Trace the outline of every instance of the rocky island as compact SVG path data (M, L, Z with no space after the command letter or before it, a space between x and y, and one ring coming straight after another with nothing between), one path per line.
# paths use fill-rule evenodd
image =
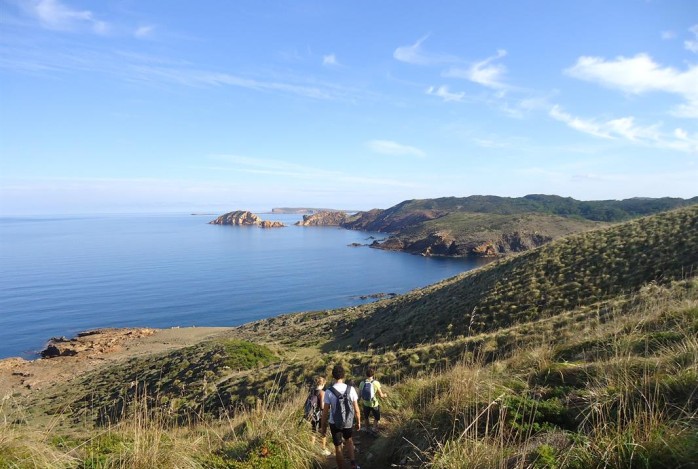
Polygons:
M209 224L247 226L258 226L262 228L276 228L285 226L282 222L263 220L260 217L253 213L248 211L233 211L222 215L215 219L209 222Z

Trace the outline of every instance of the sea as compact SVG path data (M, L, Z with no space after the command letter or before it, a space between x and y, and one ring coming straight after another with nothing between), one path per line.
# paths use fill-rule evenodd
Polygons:
M361 304L373 300L364 296L383 293L402 293L431 284L481 265L484 260L435 258L368 248L370 242L386 238L386 234L342 229L337 227L301 227L293 225L301 216L284 214L259 214L263 219L283 221L287 227L271 229L207 224L218 215L166 214L130 214L123 215L46 216L0 218L0 358L15 356L35 359L51 337L72 337L78 332L101 327L143 327L230 326L291 312L321 310Z

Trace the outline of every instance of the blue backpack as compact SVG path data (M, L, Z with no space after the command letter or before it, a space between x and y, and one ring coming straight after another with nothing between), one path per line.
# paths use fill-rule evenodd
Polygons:
M343 394L338 391L333 387L329 387L330 390L337 399L337 405L332 410L333 421L336 428L343 429L353 428L355 414L354 410L354 406L349 397L351 387L348 386Z
M375 389L372 381L365 380L362 387L361 392L361 400L369 402L373 400L375 396Z

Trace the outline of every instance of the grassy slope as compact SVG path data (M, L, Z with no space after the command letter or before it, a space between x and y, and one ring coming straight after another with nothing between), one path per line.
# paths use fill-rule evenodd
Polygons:
M354 308L287 315L242 326L227 340L208 342L172 353L138 359L86 376L17 403L24 416L17 421L51 421L51 435L77 434L76 446L86 438L74 424L90 429L93 422L119 429L119 421L134 423L136 403L146 403L150 417L166 428L175 423L198 421L221 415L241 415L241 405L259 409L260 402L284 402L299 397L294 389L314 373L326 374L334 363L342 360L356 377L367 364L378 365L382 380L395 390L385 409L394 425L379 452L392 462L413 461L413 467L455 467L466 458L483 459L483 467L523 467L540 457L560 458L563 450L575 449L580 466L567 461L560 467L596 467L588 461L619 457L610 467L628 467L622 453L637 443L654 451L652 458L687 460L696 440L695 407L698 378L698 284L680 279L693 276L698 259L698 207L692 207L569 238L397 298ZM196 433L205 434L210 446L197 449L208 466L262 444L253 431L233 430L240 448L228 451L225 439L212 438L207 427L194 426ZM22 447L22 429L6 423L0 430L0 460L16 461L30 450ZM288 443L284 434L304 434L290 422L279 434L266 433L279 446ZM54 463L66 455L54 438L44 436ZM453 394L453 382L465 383L463 394ZM118 437L131 441L138 432ZM304 451L308 465L316 457ZM641 407L653 402L650 414ZM76 454L83 458L84 442ZM414 443L408 450L404 438ZM271 416L274 424L283 417ZM468 454L479 447L478 455Z
M376 345L405 345L438 340L460 335L469 335L547 317L578 306L590 304L624 292L635 291L649 281L664 282L691 274L698 266L698 207L694 206L629 222L613 227L571 236L541 248L510 258L383 303L370 316L356 322L347 341L362 339Z

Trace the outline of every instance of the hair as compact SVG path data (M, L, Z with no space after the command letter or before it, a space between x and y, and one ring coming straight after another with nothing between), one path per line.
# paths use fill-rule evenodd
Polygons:
M374 376L375 371L373 367L369 367L366 372L366 376L370 378Z
M334 379L344 379L345 375L345 371L343 366L341 364L337 364L333 367L332 371L332 375Z
M319 375L314 378L314 386L317 388L323 386L326 382L326 380L324 376L319 376Z

